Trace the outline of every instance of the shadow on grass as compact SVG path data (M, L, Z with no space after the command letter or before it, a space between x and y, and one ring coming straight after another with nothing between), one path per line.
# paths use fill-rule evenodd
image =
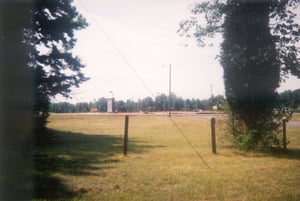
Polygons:
M235 154L233 155L239 155L245 157L272 157L276 158L285 159L300 160L300 149L298 148L287 148L287 150L283 150L282 148L271 148L270 150L264 151L246 151L240 150L234 146L232 145L222 145L223 150L224 149L233 150L231 151ZM222 152L221 154L218 155L222 155Z
M296 148L290 148L290 149L288 148L287 150L279 149L274 149L270 151L272 152L268 153L266 153L270 156L278 158L289 159L300 160L300 149Z
M87 189L73 189L63 182L63 180L57 176L57 174L64 175L81 176L94 175L101 176L101 170L110 168L114 168L115 163L120 162L120 159L114 159L114 156L122 154L123 150L123 140L121 135L90 135L79 133L66 132L54 130L49 130L51 138L50 138L35 146L34 153L34 161L35 165L34 170L34 199L60 200L75 197L87 192ZM146 144L141 144L136 141L130 141L129 153L140 153L156 147Z

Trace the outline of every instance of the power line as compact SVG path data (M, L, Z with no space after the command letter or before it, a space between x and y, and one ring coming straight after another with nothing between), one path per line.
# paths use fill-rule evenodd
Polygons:
M115 50L117 53L123 60L127 65L133 72L138 79L143 85L151 95L154 99L155 97L153 93L140 76L129 62L125 56L123 55L121 51L109 36L105 31L97 20L92 16L87 8L83 3L81 0L78 0L82 6L90 16L92 19L96 24L99 29L103 34Z
M191 142L180 128L172 118L171 117L169 118L170 120L179 132L184 138L186 141L191 147L197 155L199 157L209 170L211 170L211 169L207 163L201 155L197 150L193 144Z
M179 66L180 66L193 63L197 63L202 64L201 61L203 61L203 59L211 58L214 57L215 61L218 57L218 55L212 54L204 56L200 57L197 57L197 59L195 59L183 62L175 63L173 61L172 65ZM209 62L211 62L210 60Z

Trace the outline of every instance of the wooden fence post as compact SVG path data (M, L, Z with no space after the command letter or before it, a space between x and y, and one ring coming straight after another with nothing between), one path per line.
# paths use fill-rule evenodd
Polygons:
M216 154L216 143L215 130L215 126L216 120L213 116L213 118L211 118L211 133L212 147L212 153Z
M287 149L286 136L286 121L287 120L283 119L283 149L286 150Z
M127 155L128 145L128 131L129 117L127 114L125 117L125 122L124 137L124 146L123 155L127 156L125 155Z

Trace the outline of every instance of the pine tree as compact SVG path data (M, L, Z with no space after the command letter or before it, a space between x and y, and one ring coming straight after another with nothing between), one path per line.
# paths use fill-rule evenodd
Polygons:
M59 94L68 98L72 87L78 87L79 84L87 80L87 79L80 70L84 67L79 58L73 55L71 51L74 46L76 41L74 31L82 29L87 26L86 20L77 12L75 7L72 4L72 0L34 0L34 7L28 11L32 15L30 26L24 27L24 38L26 43L32 47L32 50L29 54L30 60L29 67L33 70L34 74L35 105L34 110L36 121L36 125L37 129L45 127L48 115L48 111L51 97L53 97Z

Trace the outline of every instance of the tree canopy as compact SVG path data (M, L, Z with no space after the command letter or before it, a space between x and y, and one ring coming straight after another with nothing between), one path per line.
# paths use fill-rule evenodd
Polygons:
M76 41L74 31L81 29L87 26L85 19L80 15L72 4L72 0L0 0L0 7L0 101L0 140L1 158L2 162L0 168L1 185L0 200L31 200L33 187L32 182L32 162L30 152L32 144L32 135L35 133L34 126L45 126L50 98L58 94L65 96L69 94L72 86L77 86L87 79L81 71L83 67L78 57L74 56L70 51L74 46Z
M31 178L32 167L31 160L23 156L30 146L33 122L32 119L32 105L33 101L32 87L33 87L31 70L27 67L28 59L27 55L30 48L22 42L23 38L21 28L29 24L31 18L27 10L32 7L32 2L24 1L1 0L0 3L0 112L0 155L1 159L0 170L0 200L31 200Z
M280 61L281 81L284 81L287 75L291 74L300 78L300 61L299 57L300 27L296 19L296 10L299 9L300 0L213 0L196 4L191 11L192 15L191 19L180 21L178 32L181 36L185 36L190 38L194 37L200 46L206 46L205 39L213 37L217 34L224 34L224 20L226 16L236 9L241 9L246 4L255 4L259 7L265 6L268 13L268 19L269 17L268 25L272 36L272 40L275 44L276 50L278 54L278 58Z
M135 101L129 99L125 101L119 100L115 101L116 111L119 112L138 112L142 111L146 112L161 111L168 111L169 107L168 106L169 101L165 94L160 94L153 99L152 97L148 97ZM221 95L210 97L212 98L202 100L198 99L186 99L179 97L172 92L171 100L171 110L176 111L191 111L208 110L212 110L212 106L217 106L218 110L223 111L225 107L226 103L225 97ZM72 104L66 102L52 103L50 105L49 112L58 113L83 112L89 112L93 110L93 109L97 109L97 112L107 112L107 99L103 97L88 103L83 102Z
M264 0L260 1L252 0L233 0L221 1L216 0L212 1L207 1L196 5L192 11L194 15L190 20L181 21L179 32L183 35L190 37L195 37L199 44L204 46L207 37L212 37L217 33L222 34L223 38L221 49L220 61L224 71L224 75L225 91L228 104L237 123L232 124L232 134L238 139L247 140L247 148L252 149L280 144L278 136L279 120L286 115L287 110L283 110L278 101L278 94L276 90L289 74L294 75L300 78L300 68L299 49L300 31L299 26L295 20L296 15L294 11L299 5L300 1L296 0L284 0L280 1ZM196 17L198 15L204 17L204 21Z
M86 20L80 15L72 4L72 0L36 0L33 7L28 11L32 17L29 26L24 27L23 32L25 43L32 47L29 53L30 61L28 65L33 70L34 74L35 100L35 105L34 109L38 127L44 125L47 117L50 98L60 94L68 98L72 88L73 87L78 87L80 83L86 81L87 79L83 74L81 70L84 66L78 57L73 55L71 51L76 42L74 31L82 29L87 26Z

